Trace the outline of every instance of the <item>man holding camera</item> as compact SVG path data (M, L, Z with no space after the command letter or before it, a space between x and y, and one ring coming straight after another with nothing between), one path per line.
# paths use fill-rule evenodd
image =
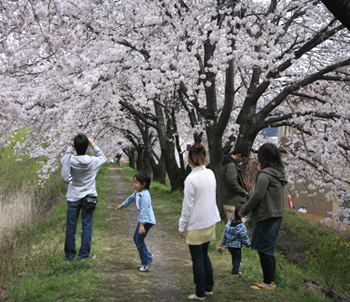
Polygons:
M94 259L97 257L93 254L90 255L94 212L83 205L84 199L88 196L96 200L97 192L95 182L96 175L100 168L106 161L106 159L102 151L95 145L94 141L83 134L79 134L74 137L73 144L69 146L65 154L61 160L62 164L61 177L64 182L68 183L68 190L66 195L67 201L67 214L66 227L65 250L65 256L67 260L74 260L76 254L75 237L78 218L81 210L82 212L82 228L81 247L78 254L78 260L83 259ZM90 145L93 149L95 156L90 156L86 155L87 150ZM74 155L74 148L76 151L76 155Z

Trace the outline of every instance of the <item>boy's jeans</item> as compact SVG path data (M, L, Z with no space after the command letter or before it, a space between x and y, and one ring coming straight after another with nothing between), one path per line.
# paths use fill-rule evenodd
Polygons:
M231 254L232 262L232 274L237 275L239 272L240 265L242 260L242 253L241 248L235 248L229 247L229 250Z
M81 247L78 254L78 260L89 256L91 249L91 244L93 229L93 221L94 211L86 211L81 208L80 203L67 201L67 216L66 227L65 250L65 255L68 260L73 260L76 255L76 250L75 239L77 224L80 212L82 210L82 226Z
M145 243L144 240L148 232L153 225L149 223L145 223L144 226L146 233L144 234L139 234L139 231L140 223L138 222L133 238L139 253L142 265L146 266L152 263L153 261L151 253L149 252Z
M194 283L196 284L196 295L199 297L205 297L205 291L211 292L214 284L212 266L208 254L209 241L200 245L189 245L189 247L192 259L194 279Z

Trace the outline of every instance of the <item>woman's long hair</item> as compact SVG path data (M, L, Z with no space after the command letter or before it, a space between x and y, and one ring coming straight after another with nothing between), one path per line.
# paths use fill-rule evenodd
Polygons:
M206 156L206 150L204 145L202 144L195 144L191 146L189 152L189 156L194 165L198 166L203 165L205 164L207 159Z
M265 143L259 148L258 153L258 160L262 167L262 169L269 167L273 168L277 170L282 171L284 170L284 166L281 157L281 155L278 149L275 144L269 143Z

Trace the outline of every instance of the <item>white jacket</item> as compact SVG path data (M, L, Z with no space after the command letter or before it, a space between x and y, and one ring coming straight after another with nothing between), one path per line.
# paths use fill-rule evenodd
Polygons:
M179 230L180 232L204 229L209 227L215 224L221 220L220 217L216 202L216 181L213 171L203 166L197 166L190 173L185 180L184 197L181 215L179 222Z

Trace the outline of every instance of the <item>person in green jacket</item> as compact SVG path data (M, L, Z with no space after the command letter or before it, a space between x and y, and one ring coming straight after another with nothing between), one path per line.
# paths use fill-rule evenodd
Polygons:
M241 170L238 164L242 163L246 159L248 155L248 147L242 143L241 145L237 146L231 154L225 155L220 166L219 173L219 179L218 183L219 193L218 195L219 199L219 203L223 208L227 221L229 221L235 218L234 214L236 206L241 206L246 203L249 196L249 194L244 182ZM216 245L216 250L220 252L228 252L228 247L222 243L223 234L220 242Z
M279 151L275 145L271 143L265 143L258 149L259 172L253 193L251 197L245 205L243 205L239 213L240 218L250 214L254 224L251 243L251 248L258 251L264 279L263 282L256 282L252 288L255 289L265 288L271 290L275 290L274 278L276 263L274 254L277 236L282 222L282 218L285 213L284 193L287 182L284 171L284 166L282 162L281 156Z

